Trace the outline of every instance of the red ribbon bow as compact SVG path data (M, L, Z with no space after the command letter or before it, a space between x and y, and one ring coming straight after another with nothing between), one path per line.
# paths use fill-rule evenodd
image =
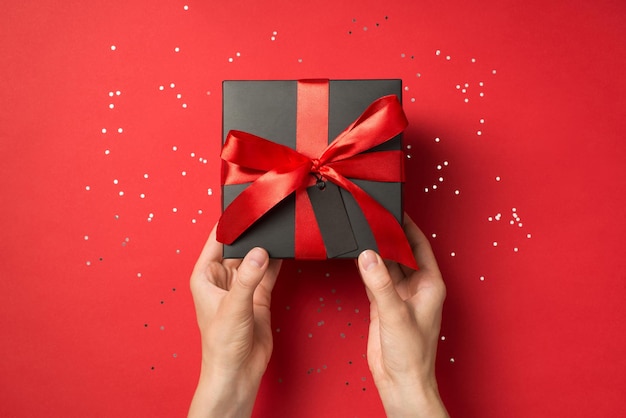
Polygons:
M350 192L360 207L371 229L382 257L393 260L415 269L417 265L402 228L393 215L367 193L347 178L389 182L403 181L402 151L386 151L362 153L393 138L404 130L408 123L395 94L376 99L363 114L326 147L318 158L310 158L288 147L242 131L229 131L221 155L225 163L223 169L223 184L237 184L252 182L224 211L219 221L217 232L218 241L230 245L246 230L272 208L292 193L296 193L296 215L308 220L314 219L311 205L305 189L315 183L316 178L331 182ZM296 239L296 258L318 258L326 256L319 228L296 228L296 234L300 230L301 237ZM298 255L298 241L302 249Z

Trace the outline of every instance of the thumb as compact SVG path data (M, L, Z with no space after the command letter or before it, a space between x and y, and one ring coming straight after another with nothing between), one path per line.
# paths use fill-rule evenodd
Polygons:
M259 247L255 247L247 253L239 266L227 297L230 301L231 309L238 311L245 311L252 310L252 301L255 290L262 280L269 264L269 257L267 251Z
M396 290L390 275L381 257L375 252L371 250L365 250L359 255L358 262L359 270L365 285L371 295L371 297L376 303L380 317L384 320L392 320L400 314L403 306L403 302Z

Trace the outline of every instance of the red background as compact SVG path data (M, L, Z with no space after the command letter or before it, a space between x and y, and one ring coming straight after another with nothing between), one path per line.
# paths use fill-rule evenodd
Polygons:
M406 209L431 239L448 287L437 368L442 395L453 417L620 417L625 415L624 249L625 77L626 8L621 1L342 1L73 1L6 1L0 19L1 58L0 139L2 203L0 210L0 415L8 417L46 416L164 417L185 415L199 373L199 338L187 282L191 268L220 210L219 169L222 79L403 78L405 111L408 115ZM375 417L384 415L364 358L369 305L352 262L289 262L285 262L273 299L274 355L259 395L256 417Z

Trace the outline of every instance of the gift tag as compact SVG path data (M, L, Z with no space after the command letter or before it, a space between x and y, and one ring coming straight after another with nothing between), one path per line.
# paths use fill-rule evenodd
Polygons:
M354 251L358 248L341 194L339 187L329 182L318 182L317 186L310 186L307 190L324 243L328 258L333 258Z

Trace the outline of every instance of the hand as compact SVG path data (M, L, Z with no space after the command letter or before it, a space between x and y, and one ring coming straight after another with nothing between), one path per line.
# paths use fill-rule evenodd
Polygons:
M367 250L359 255L358 265L370 302L370 322L367 352L368 363L388 417L448 417L447 413L439 395L435 374L435 361L441 321L442 307L446 292L443 280L428 240L409 217L405 215L404 229L420 269L415 271L390 261L387 265L375 251Z
M281 260L269 260L266 250L254 247L243 259L222 259L223 245L216 241L216 229L214 227L194 269L190 281L202 343L202 364L199 382L189 410L189 417L250 417L262 376L267 368L273 346L270 319L270 307L271 293L281 266Z

